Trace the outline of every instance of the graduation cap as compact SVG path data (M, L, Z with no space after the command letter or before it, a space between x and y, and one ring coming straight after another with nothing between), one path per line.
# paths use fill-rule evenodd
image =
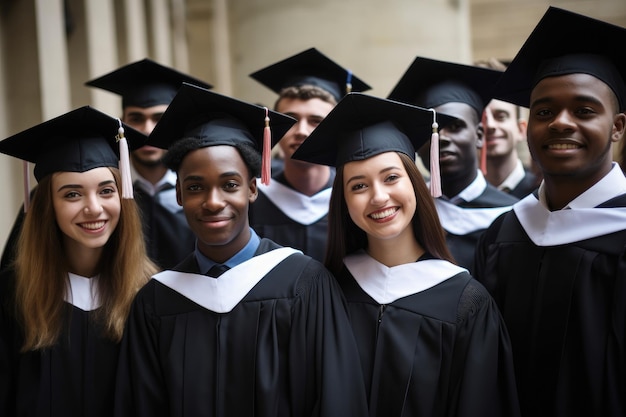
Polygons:
M206 88L212 88L211 85L168 67L164 66L146 58L142 60L123 66L105 75L86 82L85 85L100 88L122 96L122 107L135 106L145 108L170 103L183 82L194 84Z
M362 92L371 89L369 85L352 74L350 70L344 68L330 59L315 48L311 48L250 74L251 77L278 94L284 88L292 86L313 85L331 93L338 102L347 92Z
M459 102L468 104L476 111L480 120L484 109L491 99L493 90L502 73L501 71L480 67L430 59L417 56L388 96L389 99L395 100L429 108L452 102Z
M262 182L269 183L271 149L291 127L297 121L293 118L270 110L264 107L235 99L191 84L183 83L178 92L149 137L148 144L165 150L182 138L195 137L201 139L198 148L220 145L235 146L240 143L246 143L257 149L263 155Z
M436 115L434 109L427 109L403 103L358 93L349 93L341 100L299 147L291 158L329 166L340 166L348 162L363 160L388 151L402 152L414 159L416 151L429 140L439 141L431 136L437 134L437 119L450 123L454 118L442 114ZM438 169L431 170L431 193L437 196L438 179L439 179ZM438 155L434 160L438 163Z
M474 66L430 59L417 56L411 65L391 92L388 98L425 107L432 108L451 102L458 102L467 104L475 110L479 121L484 118L484 109L493 97L493 91L503 72L498 70L478 66ZM480 158L480 168L484 175L487 171L486 162L486 148L483 148ZM439 160L438 144L433 143L431 151L431 166L433 157Z
M128 147L133 150L143 146L147 139L144 134L124 124L119 120L88 106L84 106L32 127L0 141L0 152L35 164L34 175L37 181L50 174L57 172L83 172L100 167L119 167L122 175L122 197L133 198L132 184L128 159ZM29 193L26 189L25 202L26 210Z
M626 63L623 50L619 45L626 45L626 28L621 27L555 7L549 7L501 77L495 92L496 98L529 108L531 91L540 80L547 77L579 73L592 75L607 84L617 95L621 111L626 110L626 89L624 79L626 72Z

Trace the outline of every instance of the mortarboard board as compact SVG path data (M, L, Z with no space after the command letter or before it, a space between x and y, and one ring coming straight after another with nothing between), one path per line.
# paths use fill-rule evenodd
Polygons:
M35 164L34 174L37 181L50 174L61 171L74 172L84 172L99 167L119 167L122 175L122 194L124 198L132 198L132 184L128 165L128 149L120 146L118 142L124 137L123 144L128 143L128 147L133 150L143 146L147 139L145 135L124 124L119 120L88 106L84 106L32 127L0 141L0 152Z
M422 57L416 57L389 95L389 99L417 105L429 108L452 102L466 103L476 110L480 121L484 108L492 98L492 90L503 72L487 68L430 59Z
M352 74L350 70L344 68L323 54L315 48L311 48L252 73L249 76L278 94L284 88L292 86L313 85L321 88L332 94L338 102L347 92L362 92L371 89L369 85Z
M436 133L435 117L447 123L453 121L452 117L440 114L436 116L434 110L422 108L408 104L358 93L349 93L341 100L299 147L292 156L292 158L324 165L339 166L348 162L366 159L384 152L395 151L404 153L415 159L415 151L431 139L430 134L433 128Z
M626 110L626 89L624 79L626 75L626 63L623 50L619 45L626 45L626 29L595 19L551 6L548 9L511 62L498 83L495 92L496 98L529 108L531 91L538 82L545 77L581 73L592 75L607 84L617 95L621 111Z
M149 137L148 144L163 149L167 149L178 140L187 137L196 137L201 139L199 147L222 145L234 146L238 143L246 143L253 146L264 156L264 171L262 179L265 182L269 181L269 164L270 150L292 126L297 121L293 118L257 105L231 98L191 84L184 83Z
M86 82L85 85L100 88L122 96L122 107L133 106L144 108L170 103L183 82L194 84L206 88L212 88L211 85L168 67L164 66L146 58L119 68L107 74Z

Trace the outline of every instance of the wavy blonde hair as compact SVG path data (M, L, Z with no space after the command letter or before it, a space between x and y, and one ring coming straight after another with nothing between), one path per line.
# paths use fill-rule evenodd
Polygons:
M16 313L23 327L24 337L23 352L51 347L56 343L68 317L68 312L64 297L68 282L68 264L63 247L63 235L57 224L52 199L52 174L41 179L33 196L29 210L26 215L18 242L15 264L16 282ZM101 307L93 312L92 319L102 326L105 336L115 342L120 342L133 298L137 292L158 269L147 255L138 208L134 200L121 199L120 219L116 228L105 245L99 264L98 294L102 303ZM121 184L119 170L109 167L117 184Z

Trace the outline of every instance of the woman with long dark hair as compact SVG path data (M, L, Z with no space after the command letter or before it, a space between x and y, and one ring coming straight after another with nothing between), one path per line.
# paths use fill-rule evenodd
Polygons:
M343 99L294 154L294 158L337 166L329 213L329 235L326 265L337 278L347 299L352 327L358 345L369 403L370 416L519 416L509 337L496 305L486 290L465 269L455 265L445 243L445 238L432 197L415 163L415 150L428 139L434 113L421 108L355 93ZM449 123L450 119L441 116L438 123Z

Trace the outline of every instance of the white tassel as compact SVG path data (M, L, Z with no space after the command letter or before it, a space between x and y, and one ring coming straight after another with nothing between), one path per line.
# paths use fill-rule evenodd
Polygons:
M129 150L127 141L124 135L124 129L121 120L117 118L119 125L118 134L115 141L119 142L119 152L120 156L119 167L121 178L122 199L133 199L133 190L130 166Z
M441 197L442 194L441 181L439 159L439 143L438 124L436 120L436 112L433 108L429 108L433 113L433 118L431 139L430 156L430 189L431 195L435 198Z

